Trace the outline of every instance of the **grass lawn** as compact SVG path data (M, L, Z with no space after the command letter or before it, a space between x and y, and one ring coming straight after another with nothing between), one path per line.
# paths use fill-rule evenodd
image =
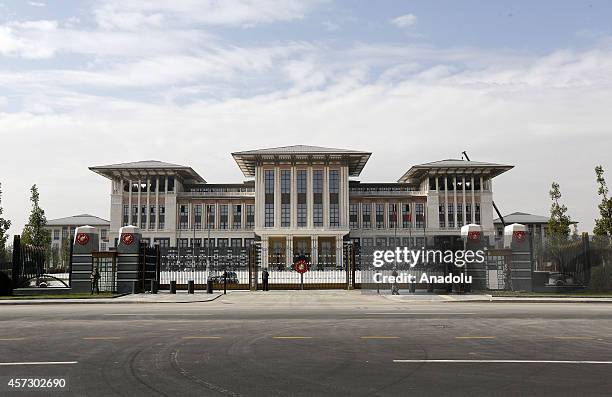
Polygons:
M0 300L15 300L38 299L90 299L111 298L121 296L121 294L119 294L108 292L101 292L99 295L87 293L77 293L55 294L43 294L27 295L5 296L0 296Z
M494 291L490 294L495 297L554 297L561 298L565 297L588 298L612 298L612 291L597 292L595 291L580 291L565 293L536 292L522 292L500 291Z

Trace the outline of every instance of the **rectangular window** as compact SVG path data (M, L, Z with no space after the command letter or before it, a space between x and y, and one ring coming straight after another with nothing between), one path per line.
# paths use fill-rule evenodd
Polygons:
M444 204L440 204L439 207L439 224L440 228L444 228L446 227L445 212L445 206Z
M291 213L291 170L287 169L280 170L281 196L281 227L290 227Z
M174 187L175 183L174 177L171 177L171 176L167 178L167 182L168 186L167 188L167 192L174 192Z
M313 223L315 227L323 226L323 170L313 170Z
M388 203L388 220L389 228L394 229L397 227L397 204L392 203Z
M165 229L165 205L160 205L159 208L159 229L161 230Z
M101 229L100 234L100 236L101 240L106 241L108 238L108 229Z
M209 229L214 229L215 227L215 213L216 209L215 204L209 204L207 205L206 206L206 228Z
M129 225L129 205L123 205L123 217L122 226L126 226Z
M195 204L194 207L194 229L198 230L202 229L202 204Z
M418 228L423 228L425 227L424 208L424 204L422 203L417 203L415 206L415 217L416 225L414 225Z
M265 196L264 200L265 204L264 211L264 227L274 227L274 189L275 181L274 170L264 170L264 178Z
M464 190L463 177L461 176L457 176L456 179L456 190L458 191L462 191Z
M306 227L307 225L307 170L297 170L297 227Z
M466 204L465 207L465 215L466 223L469 224L473 222L472 219L472 209L471 204Z
M445 179L447 179L447 190L452 191L456 190L455 189L453 178L454 177L449 176Z
M449 228L453 228L455 227L454 216L455 215L454 208L454 204L450 203L448 205L448 226Z
M252 204L247 204L246 207L247 212L246 215L246 229L250 229L254 228L255 218L255 206Z
M374 246L374 243L373 238L369 237L367 237L362 239L362 246L365 247L370 247Z
M458 203L457 208L457 227L461 227L464 225L463 214L463 205L462 203Z
M189 239L187 238L180 238L178 239L177 240L177 248L187 248L189 244Z
M154 238L154 243L156 243L158 244L160 248L169 248L170 246L170 239L168 238Z
M412 215L410 211L410 204L408 203L402 203L401 206L401 210L402 228L408 228L412 226Z
M179 207L179 229L187 229L188 227L188 219L189 215L188 206L185 204L181 204Z
M435 191L436 189L436 178L434 177L430 177L429 180L429 190L431 190Z
M141 206L141 210L140 227L143 230L147 228L147 207L148 206L145 205Z
M479 191L481 190L480 177L476 176L478 177L474 177L474 189L475 191Z
M227 238L218 238L217 241L217 247L220 248L224 248L229 246L229 243Z
M200 238L191 238L190 241L191 247L196 248L201 248L202 244L202 239Z
M232 228L235 229L241 229L242 225L242 205L238 204L234 204L236 205L232 205L232 217L233 219L232 224L233 222Z
M58 229L54 229L53 234L53 239L55 240L59 240L60 238L60 230Z
M154 205L149 207L149 229L153 230L154 228L155 230L156 214L156 208Z
M365 229L370 229L372 225L371 224L371 213L372 207L371 203L362 203L362 227Z
M481 221L480 204L475 204L475 223L480 225Z
M440 191L442 191L446 190L445 186L445 182L446 178L444 177L438 177L438 187Z
M242 246L242 239L240 238L232 238L230 242L232 248L238 248Z
M384 227L384 203L376 203L375 205L376 211L375 215L376 227L378 229L383 229Z
M227 229L228 227L228 205L226 204L221 204L219 208L220 210L220 219L219 228L222 229Z
M329 170L329 199L330 211L329 215L330 227L339 227L339 197L340 181L339 170Z
M135 226L138 224L138 209L139 211L138 205L133 205L132 208L132 215L131 224Z
M358 229L358 205L360 205L356 203L353 203L349 204L349 225L351 229Z

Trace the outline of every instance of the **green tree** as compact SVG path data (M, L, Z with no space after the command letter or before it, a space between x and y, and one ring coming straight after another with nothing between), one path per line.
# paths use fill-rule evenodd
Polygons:
M1 204L2 192L0 183L0 261L7 260L8 258L7 244L9 236L7 232L11 225L11 221L2 217L3 209Z
M24 228L21 238L21 243L42 248L48 252L51 244L51 234L49 230L45 229L47 222L44 210L39 206L39 193L36 185L31 186L31 197L32 209L29 218L29 222Z
M62 238L61 253L61 260L62 266L63 268L67 268L69 263L70 263L70 238L64 238L63 240Z
M595 167L595 171L597 179L598 189L598 195L602 197L601 203L598 206L600 214L600 218L595 220L595 226L593 230L594 235L612 237L612 197L608 197L608 190L606 182L604 178L604 168L600 165Z
M560 204L559 200L561 199L562 195L560 191L559 183L553 182L549 194L552 201L548 226L548 235L558 239L567 239L570 234L570 227L572 223L570 216L566 214L568 210L564 204Z

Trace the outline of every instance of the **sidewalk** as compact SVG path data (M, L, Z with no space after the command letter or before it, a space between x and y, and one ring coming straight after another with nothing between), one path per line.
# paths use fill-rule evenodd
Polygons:
M154 303L183 303L206 302L213 301L224 294L218 293L208 294L200 292L193 294L188 294L184 291L177 291L177 294L171 294L167 292L160 292L157 294L130 294L114 298L70 299L57 299L53 298L41 299L5 299L0 300L0 306L5 305L62 304L131 304Z

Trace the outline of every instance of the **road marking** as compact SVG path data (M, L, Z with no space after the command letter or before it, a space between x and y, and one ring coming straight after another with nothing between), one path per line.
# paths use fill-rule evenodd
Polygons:
M275 336L272 338L277 339L311 339L314 337L308 336Z
M394 363L511 363L523 363L527 364L532 363L540 364L538 363L549 364L612 364L612 361L604 361L570 360L460 360L451 360L449 359L445 360L441 360L425 359L423 360L393 360Z
M593 337L589 337L571 336L556 336L555 339L566 340L592 340L594 339Z
M0 366L9 366L30 365L65 365L76 364L79 362L75 361L66 361L64 362L11 362L13 363L8 362L2 363L0 361Z
M221 337L219 336L186 336L181 339L221 339Z
M493 336L456 336L455 339L494 339L497 337Z
M121 338L119 337L85 337L82 339L87 340L116 340Z
M368 315L473 315L476 313L470 312L371 312L367 313L364 314Z
M360 339L398 339L401 337L397 336L361 336Z
M16 341L23 340L26 338L0 338L0 341Z

